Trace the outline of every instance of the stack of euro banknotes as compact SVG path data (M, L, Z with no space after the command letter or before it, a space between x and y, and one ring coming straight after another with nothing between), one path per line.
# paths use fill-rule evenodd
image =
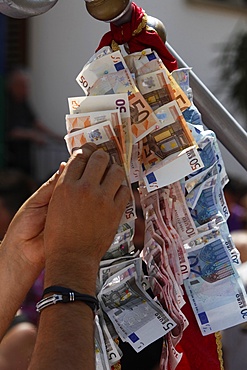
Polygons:
M137 183L145 222L145 235L142 253L136 252L133 243L136 217L134 195L130 200L123 215L113 242L100 264L97 291L101 307L95 321L96 370L114 368L123 355L117 343L117 338L130 344L136 352L140 352L153 342L162 337L165 343L161 360L161 369L176 369L182 355L175 349L189 323L181 309L185 303L182 286L184 286L202 334L207 335L247 320L247 299L244 287L236 269L240 263L239 254L232 241L227 224L229 213L223 191L228 179L214 132L204 128L200 113L193 103L192 91L189 85L189 68L179 69L169 73L157 54L150 49L123 56L120 50L113 52L108 46L93 55L75 79L84 91L83 96L68 98L69 112L66 116L66 144L70 153L80 151L85 142L92 142L109 153L111 163L117 163L124 168L126 174L125 183L131 188L131 183ZM148 272L143 274L143 260ZM153 293L153 299L148 292L150 288Z

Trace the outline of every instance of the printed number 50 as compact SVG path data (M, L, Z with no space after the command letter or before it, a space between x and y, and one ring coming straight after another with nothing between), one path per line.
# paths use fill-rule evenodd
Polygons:
M201 166L197 158L194 158L190 160L190 166L193 171L194 171L201 168Z
M141 108L141 109L145 107L143 103L139 98L138 100L134 102L131 106L132 107L133 107L135 111L134 113L136 119L136 113L137 115L137 122L135 123L139 124L145 121L149 116L149 112L146 110L139 111L138 106L139 104ZM140 119L139 118L139 117L144 114L144 117Z

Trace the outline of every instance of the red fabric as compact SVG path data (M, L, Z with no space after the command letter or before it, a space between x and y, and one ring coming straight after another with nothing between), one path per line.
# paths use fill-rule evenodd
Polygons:
M133 31L137 29L138 25L141 23L143 15L145 14L144 10L140 7L139 7L134 3L132 3L132 18L130 23L126 23L120 26L117 26L110 22L111 31L108 32L103 36L97 49L98 50L105 46L111 46L111 42L114 41L121 45L127 43L129 47L129 52L132 53L136 52L141 51L146 48L150 48L156 51L162 60L166 67L170 72L178 68L177 61L170 53L166 47L164 43L158 34L153 30L148 30L147 31L145 27L138 35L132 36Z
M183 334L182 340L180 342L178 347L176 348L178 351L183 353L183 357L176 370L220 370L221 368L217 350L216 339L214 333L206 336L202 336L198 325L192 309L187 296L185 292L184 296L186 303L182 310L189 322L189 324Z

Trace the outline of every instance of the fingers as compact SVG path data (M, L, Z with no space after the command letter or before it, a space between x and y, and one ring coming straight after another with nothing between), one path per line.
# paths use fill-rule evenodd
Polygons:
M108 197L114 199L115 205L118 211L120 216L122 215L127 204L131 198L130 190L127 184L126 175L124 169L117 164L113 164L109 169L103 180L101 185L104 189L104 191ZM124 182L127 185L123 185Z
M123 168L116 164L112 164L114 165L111 165L106 174L102 182L102 186L104 187L106 193L110 196L114 198L116 193L121 185L122 185L126 177L125 172Z
M60 164L59 168L58 173L61 175L64 169L65 169L66 163L67 162L64 162L60 163Z
M40 187L24 204L25 207L43 207L43 206L48 204L51 198L54 189L56 185L60 175L57 171L53 176Z
M128 202L130 201L131 197L129 186L121 185L117 192L115 196L115 202L116 206L120 213L120 215L123 214L125 208Z
M130 191L128 187L123 185L126 176L123 168L116 164L109 166L109 154L100 149L98 151L96 145L92 143L87 143L82 148L83 153L72 156L65 167L62 163L58 172L62 173L60 177L62 181L69 181L71 182L79 180L83 182L87 182L93 188L100 185L104 191L104 193L116 202L121 209L125 207L130 198Z
M101 184L101 186L107 196L115 201L118 207L123 210L130 199L130 191L127 185L123 185L123 182L125 182L126 175L124 169L118 165L114 164L108 167L109 159L109 155L102 150L98 150L92 154L90 158L84 171L83 178L92 185L97 185Z
M83 154L79 153L71 157L68 162L61 176L61 179L70 180L74 181L75 180L79 180L84 172L85 169L88 161L91 155L97 150L97 146L95 144L91 143L86 143L82 148L82 153Z
M86 180L89 184L95 185L99 185L102 181L106 173L106 170L108 166L109 160L109 156L105 151L101 150L96 150L90 157L87 164L86 168L85 168L82 180Z

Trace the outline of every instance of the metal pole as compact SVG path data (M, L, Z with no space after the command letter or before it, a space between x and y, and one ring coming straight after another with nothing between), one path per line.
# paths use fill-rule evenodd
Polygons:
M202 82L193 71L190 71L190 84L193 91L194 102L201 114L204 124L210 129L215 132L218 139L243 167L247 170L247 132L242 127ZM180 68L188 66L183 60L167 42L166 45L168 49L177 60Z
M27 18L33 16L37 16L46 12L50 9L56 4L58 0L0 0L0 13L2 13L10 17L16 18L18 19Z

